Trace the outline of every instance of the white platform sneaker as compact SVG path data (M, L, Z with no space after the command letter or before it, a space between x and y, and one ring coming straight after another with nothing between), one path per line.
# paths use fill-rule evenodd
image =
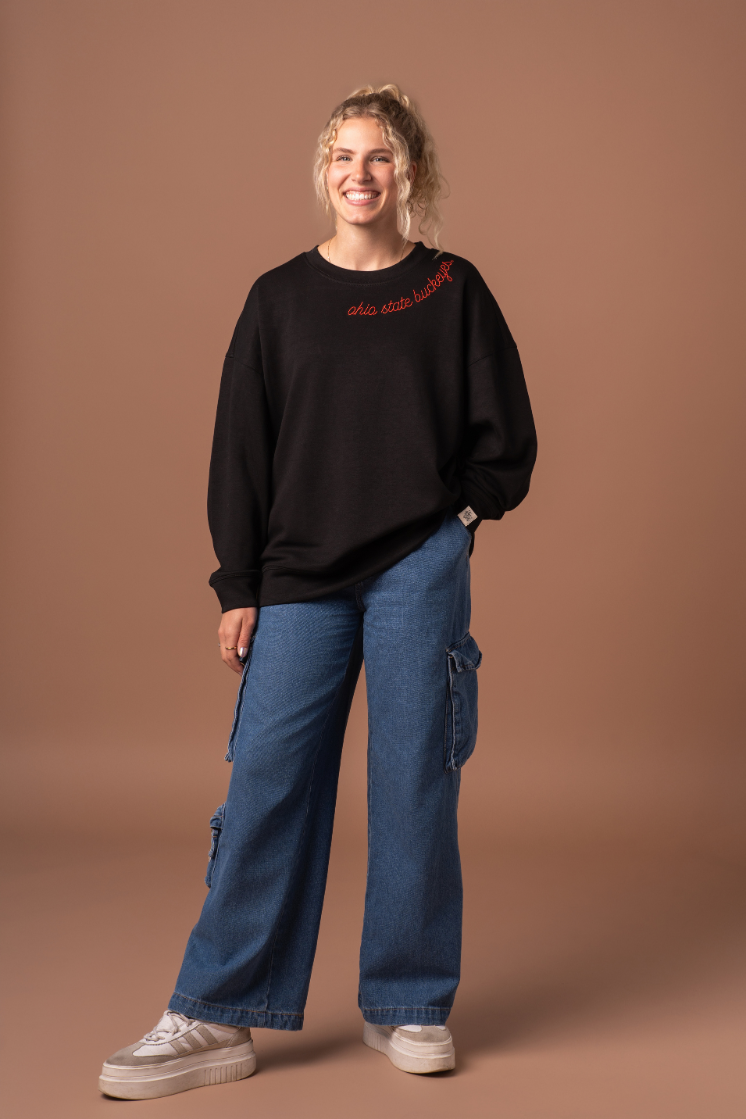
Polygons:
M119 1051L104 1062L99 1083L100 1091L109 1096L125 1099L150 1099L178 1093L196 1087L240 1080L253 1074L257 1066L250 1029L225 1025L190 1018L167 1010L154 1029L136 1043Z
M387 1055L392 1064L405 1072L422 1074L452 1070L455 1066L455 1050L450 1032L446 1026L382 1026L364 1022L363 1040L366 1045Z

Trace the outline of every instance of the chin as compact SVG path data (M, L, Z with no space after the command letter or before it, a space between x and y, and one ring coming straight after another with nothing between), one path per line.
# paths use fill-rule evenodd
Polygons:
M349 205L344 205L344 212L349 216L363 218L379 218L384 215L385 209L380 205L374 208L360 208Z

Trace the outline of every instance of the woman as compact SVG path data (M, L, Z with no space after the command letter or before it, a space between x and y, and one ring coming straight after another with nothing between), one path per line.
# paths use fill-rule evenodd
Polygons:
M300 1030L314 955L327 870L342 741L355 684L365 659L369 718L369 863L358 989L366 1042L407 1072L426 1073L455 1067L454 1045L446 1024L459 980L462 894L456 820L461 768L475 747L478 650L470 631L469 559L480 520L498 519L526 496L536 451L534 426L517 350L496 303L474 266L438 247L440 172L431 137L412 103L395 85L358 90L335 110L319 141L315 183L321 200L337 217L334 237L259 278L252 288L227 353L220 390L209 484L209 522L220 567L211 578L223 611L219 634L221 657L242 678L227 755L234 765L227 800L215 813L205 906L190 937L170 1007L152 1032L105 1062L99 1087L113 1097L148 1098L249 1076L256 1068L250 1027ZM407 239L415 216L436 248Z

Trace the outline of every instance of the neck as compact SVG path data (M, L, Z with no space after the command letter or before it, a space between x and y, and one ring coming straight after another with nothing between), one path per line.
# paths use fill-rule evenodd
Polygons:
M322 255L338 266L352 270L369 271L378 270L395 264L407 254L414 246L414 242L404 241L396 226L383 229L368 228L350 225L341 221L335 236L319 248Z

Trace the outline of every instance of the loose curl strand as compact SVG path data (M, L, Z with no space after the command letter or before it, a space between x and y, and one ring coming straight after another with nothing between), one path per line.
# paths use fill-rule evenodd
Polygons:
M329 193L327 175L333 147L340 127L346 119L366 117L376 120L380 126L386 145L393 153L395 180L398 192L397 205L398 228L404 240L408 239L413 219L417 220L419 233L427 237L433 247L442 252L439 237L444 222L438 204L445 183L432 136L413 102L394 83L380 87L366 86L353 92L333 112L319 138L314 166L314 183L318 199L326 214L331 217L334 212ZM414 180L410 182L409 169L412 163L416 164Z

